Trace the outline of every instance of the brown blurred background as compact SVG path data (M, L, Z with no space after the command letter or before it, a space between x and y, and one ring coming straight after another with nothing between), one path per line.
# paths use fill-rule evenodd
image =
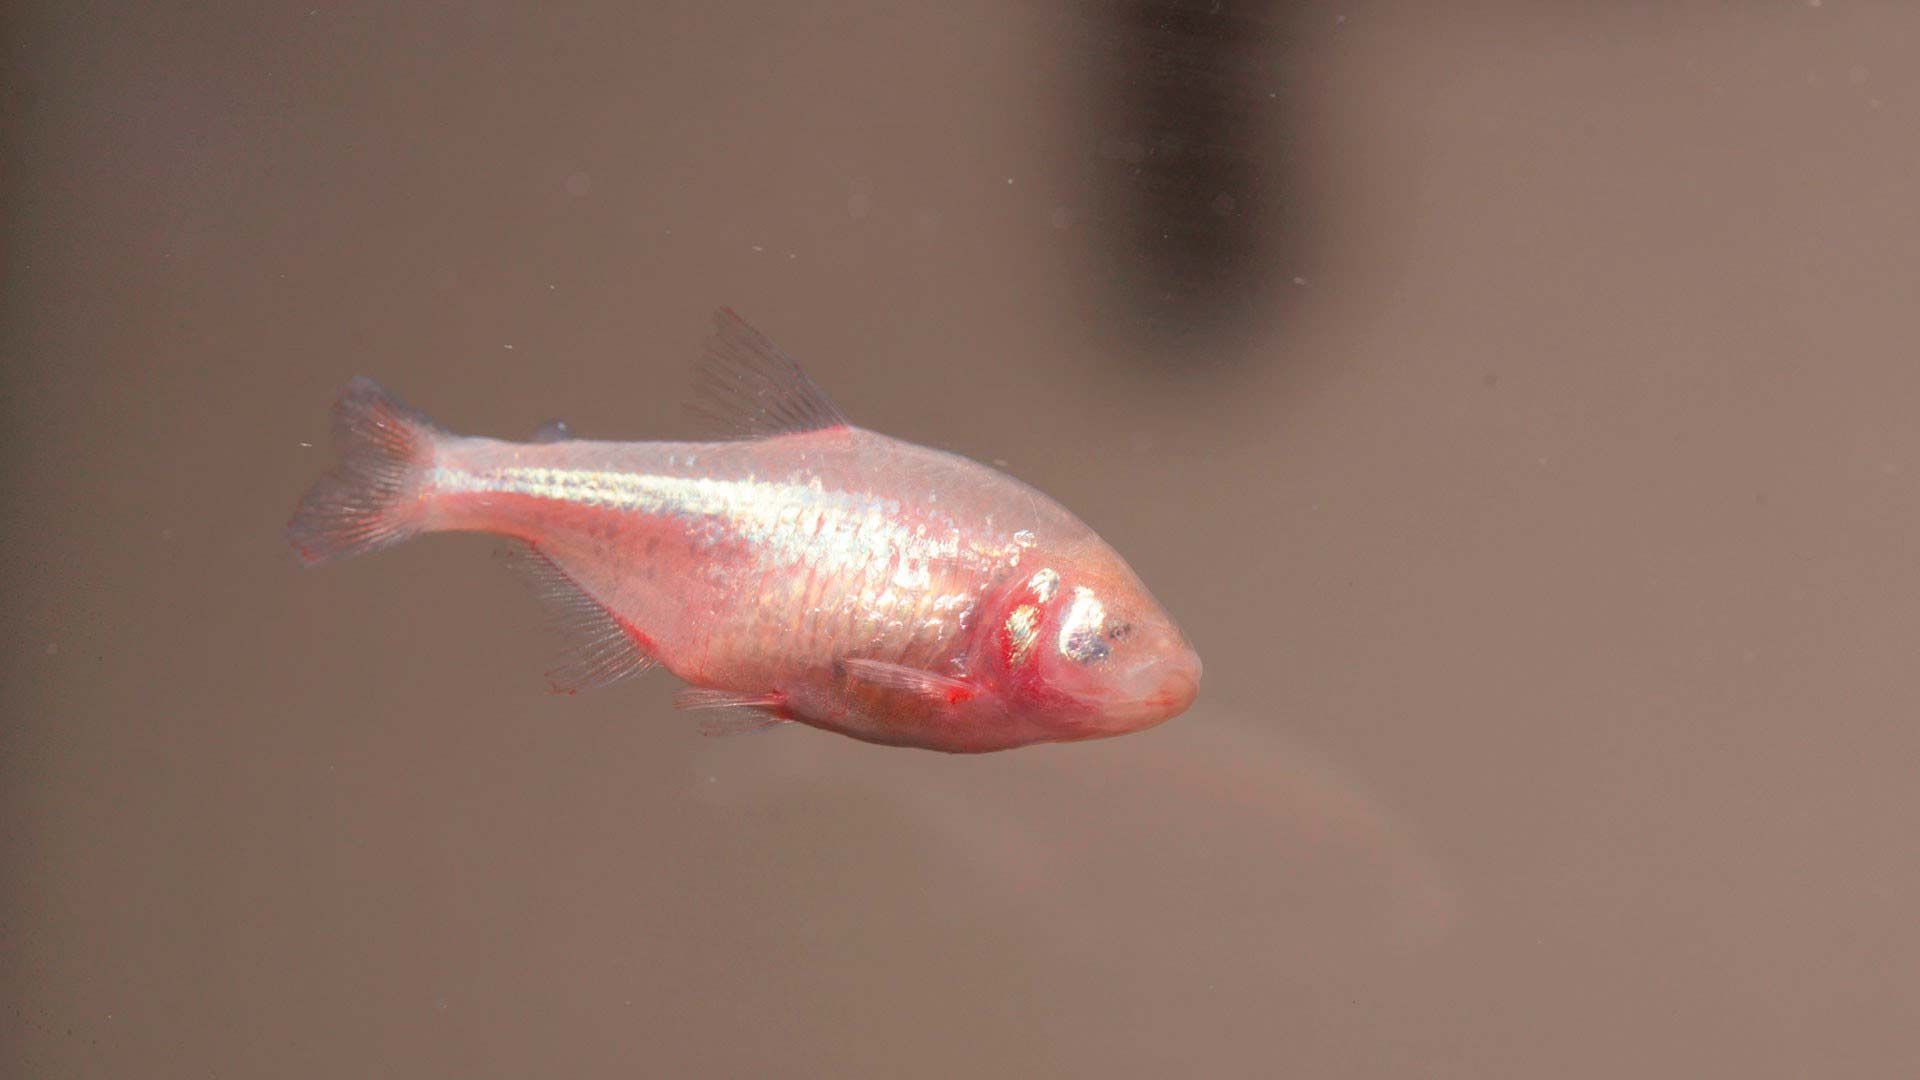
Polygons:
M1901 1076L1920 1068L1920 674L1920 371L1915 364L1920 7L1900 2L1451 3L305 4L10 4L5 18L3 441L3 1073L10 1076L1213 1075L1383 1076ZM732 304L789 348L868 427L1006 464L1101 528L1184 623L1208 663L1200 705L1172 725L1118 741L965 759L870 747L807 730L705 741L658 677L575 699L546 695L539 611L475 538L437 538L309 575L277 535L298 493L325 465L325 405L347 376L370 373L458 430L518 436L556 415L591 437L681 436L689 360L716 305Z

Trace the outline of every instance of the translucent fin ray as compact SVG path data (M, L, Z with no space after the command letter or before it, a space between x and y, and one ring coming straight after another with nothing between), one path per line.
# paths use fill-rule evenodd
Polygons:
M730 736L764 731L791 722L785 711L785 697L777 693L752 694L702 688L688 687L677 691L674 700L675 707L688 710L716 710L724 714L703 719L700 726L701 733L708 736Z
M546 673L552 690L561 693L574 693L607 685L649 669L654 664L641 635L591 595L555 561L530 543L514 543L504 551L508 563L527 580L546 605L555 626L570 640L558 663Z
M695 392L689 410L728 437L755 438L849 426L846 418L792 357L726 307L715 314L713 333L708 340L696 376Z
M699 730L704 737L727 737L759 733L772 730L792 722L787 719L760 712L744 712L731 715L710 716L701 720Z
M444 433L423 415L400 403L372 380L363 376L352 379L337 398L332 415L333 438L340 455L338 464L306 493L284 532L302 562L309 566L386 547L417 533L421 526L418 495L433 454L435 440Z
M871 685L906 691L922 696L952 702L964 701L974 696L973 687L963 680L897 664L868 659L851 659L842 661L848 677Z

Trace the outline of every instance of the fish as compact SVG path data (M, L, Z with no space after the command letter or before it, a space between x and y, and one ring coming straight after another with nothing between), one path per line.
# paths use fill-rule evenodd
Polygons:
M570 693L611 684L658 665L683 681L675 705L708 712L707 734L737 734L796 723L882 745L969 754L1113 736L1147 729L1185 712L1196 698L1203 665L1191 643L1122 557L1081 520L1039 490L985 464L853 426L793 358L727 308L719 310L697 371L694 405L721 436L705 442L584 440L556 421L525 442L451 434L362 375L347 383L331 413L338 463L306 492L284 532L300 562L310 568L436 532L476 532L500 536L570 638L567 653L547 675L553 690Z

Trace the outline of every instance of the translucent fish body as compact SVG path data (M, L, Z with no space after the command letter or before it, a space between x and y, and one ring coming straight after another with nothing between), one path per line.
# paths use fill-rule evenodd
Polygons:
M730 729L794 720L876 743L972 752L1117 734L1155 724L1185 709L1196 693L1201 666L1191 647L1121 558L1063 507L1018 480L959 456L918 446L846 424L790 362L754 334L743 354L772 372L748 370L749 437L717 442L506 441L448 435L362 379L348 389L335 416L346 461L309 495L288 533L310 563L436 530L492 533L521 542L544 588L579 634L573 663L555 675L559 689L595 685L658 663L690 685L684 705L720 709Z

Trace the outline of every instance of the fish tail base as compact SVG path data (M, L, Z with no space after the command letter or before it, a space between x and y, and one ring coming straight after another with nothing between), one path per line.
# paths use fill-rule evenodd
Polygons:
M435 446L444 433L425 417L397 401L370 378L355 377L342 392L333 409L333 437L340 456L337 465L307 492L284 532L300 560L308 567L383 548L417 534L425 525L426 478L433 461Z

